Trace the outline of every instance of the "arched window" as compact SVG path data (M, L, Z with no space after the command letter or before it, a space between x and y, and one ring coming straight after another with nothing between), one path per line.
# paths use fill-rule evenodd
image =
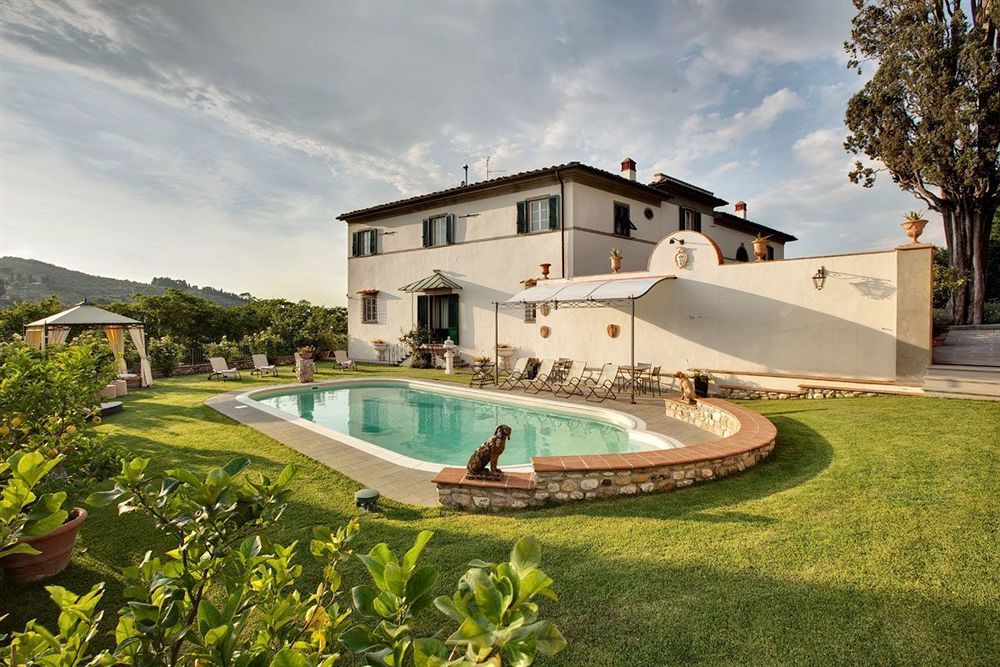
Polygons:
M748 252L743 243L741 242L736 252L736 260L740 262L749 262L749 257Z

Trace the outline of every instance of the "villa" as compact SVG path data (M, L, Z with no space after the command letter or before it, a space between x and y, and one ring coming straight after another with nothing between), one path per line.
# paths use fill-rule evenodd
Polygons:
M736 202L736 215L716 210L729 203L707 190L663 174L656 174L651 184L636 181L636 162L626 157L620 176L575 162L479 182L346 213L338 216L349 228L348 289L350 357L375 361L372 339L392 341L418 324L430 330L435 343L450 337L466 356L492 350L494 305L522 290L524 281L538 276L542 264L550 277L569 279L608 272L608 251L613 246L621 251L623 272L645 269L654 246L670 233L685 229L706 234L721 248L726 262L748 262L752 255L752 240L760 234L769 238L767 259L783 259L785 243L797 240L793 236L749 220L745 202ZM525 326L533 325L537 316L530 305L519 313Z
M580 359L592 364L647 362L672 371L698 367L713 373L718 394L740 396L855 395L861 393L920 393L931 357L931 245L915 242L882 251L786 259L784 246L796 237L748 219L746 203L737 201L734 214L717 210L728 203L704 189L659 173L649 185L636 181L636 163L626 158L619 176L575 162L467 185L342 214L349 228L348 291L350 357L361 360L378 360L373 340L393 341L417 325L430 329L434 342L452 339L460 356L493 355L498 342L514 347L518 357ZM608 262L613 248L620 252L620 267Z

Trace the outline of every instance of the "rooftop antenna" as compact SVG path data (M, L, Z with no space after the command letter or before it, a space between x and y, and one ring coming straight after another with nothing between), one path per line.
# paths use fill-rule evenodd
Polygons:
M490 169L490 161L493 155L489 155L486 159L485 170L486 168L486 180L489 180L491 174L500 173L506 173L507 170Z

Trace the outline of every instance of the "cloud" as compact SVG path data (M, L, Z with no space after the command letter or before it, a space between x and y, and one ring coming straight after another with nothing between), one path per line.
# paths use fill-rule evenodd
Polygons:
M842 207L844 217L862 217L885 203L841 193L842 166L830 133L840 122L845 98L856 84L838 55L852 13L848 3L700 2L644 6L638 12L614 3L275 2L215 3L82 2L75 0L4 0L0 39L4 76L0 79L4 196L0 201L3 243L52 261L82 261L139 275L151 265L160 273L263 295L277 287L332 303L342 302L344 227L332 219L340 212L458 184L468 163L471 180L485 178L485 161L504 174L577 159L615 172L625 154L638 160L642 178L659 170L754 202L773 227L819 225L809 244L847 245L866 236L839 238L825 219L810 223L805 212L818 203ZM224 268L206 260L198 240L225 245L224 240L281 274L280 281L244 262ZM324 258L294 261L311 237ZM142 261L133 260L138 237L154 250ZM104 242L73 245L89 229ZM779 196L784 183L793 183L792 195ZM132 235L109 233L124 226Z
M794 142L793 147L797 159L807 164L816 165L843 163L848 163L852 161L842 146L846 135L846 128L840 127L838 128L822 128L809 133Z

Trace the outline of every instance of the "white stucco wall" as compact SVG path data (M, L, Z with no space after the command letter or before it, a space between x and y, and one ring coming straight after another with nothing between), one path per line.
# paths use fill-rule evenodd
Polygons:
M400 287L428 276L437 269L462 286L459 292L460 325L459 340L461 351L469 355L493 348L493 301L504 300L521 289L520 281L529 277L539 277L539 263L550 262L554 276L559 272L560 234L558 230L519 235L516 231L516 202L536 197L559 194L559 186L555 185L386 218L373 224L350 224L349 233L374 228L379 230L379 255L348 259L348 315L349 355L358 360L375 359L377 355L370 341L376 337L396 345L401 332L410 330L416 323L416 296L402 291ZM422 247L422 219L446 213L455 215L455 244L429 248ZM379 322L375 324L362 323L360 290L379 289Z
M650 260L650 275L676 275L676 279L663 281L636 302L636 361L664 366L669 371L693 368L884 380L894 381L896 377L898 311L907 313L906 327L917 326L920 331L907 337L917 342L907 354L918 359L929 350L929 285L924 273L913 273L914 280L899 281L898 251L719 265L715 249L704 236L691 232L678 232L673 237L684 240L690 259L686 268L678 270L673 261L679 244L660 243ZM500 338L519 347L519 355L575 358L599 367L603 362L629 363L630 331L627 307L587 309L560 308L532 325L502 319ZM824 289L816 291L811 278L821 265L829 272ZM605 333L609 323L621 326L621 335L614 340ZM552 334L545 340L538 333L542 324L550 327ZM906 308L898 308L897 299L905 299Z

